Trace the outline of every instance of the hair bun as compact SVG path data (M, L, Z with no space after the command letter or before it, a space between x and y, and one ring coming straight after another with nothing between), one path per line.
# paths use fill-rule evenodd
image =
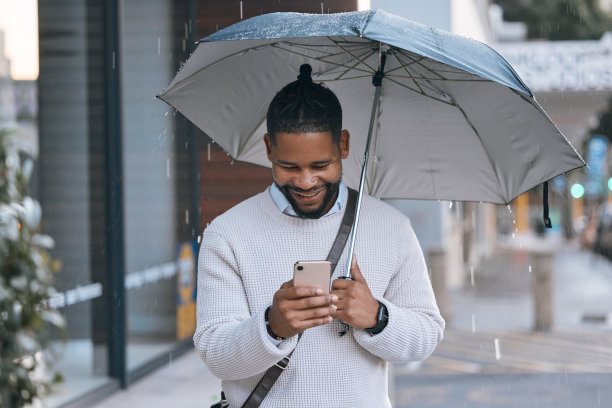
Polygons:
M312 67L308 64L302 64L300 67L300 73L297 78L299 81L308 82L312 82L311 74L312 72Z

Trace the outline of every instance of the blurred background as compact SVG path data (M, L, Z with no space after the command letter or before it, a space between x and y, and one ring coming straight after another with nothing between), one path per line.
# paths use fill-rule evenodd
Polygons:
M612 137L612 0L358 0L125 0L0 0L0 127L16 128L37 159L30 191L43 207L43 232L56 239L52 256L62 262L56 280L57 295L49 301L67 318L67 340L59 344L58 368L65 380L46 401L50 407L86 407L150 374L173 358L192 349L191 336L195 326L195 267L199 235L213 218L240 201L266 188L272 181L269 169L232 161L216 144L156 97L193 51L197 40L231 24L259 14L278 11L329 13L377 8L486 43L500 53L534 92L537 101L591 166L557 177L550 182L550 213L553 229L544 229L542 185L518 197L509 206L475 203L391 200L391 204L409 216L426 255L438 303L448 323L445 340L424 364L394 365L394 406L444 406L460 400L466 406L492 406L494 400L502 406L557 406L571 388L587 406L605 406L611 399L609 387L612 371L612 185L609 150ZM540 380L557 393L526 392Z

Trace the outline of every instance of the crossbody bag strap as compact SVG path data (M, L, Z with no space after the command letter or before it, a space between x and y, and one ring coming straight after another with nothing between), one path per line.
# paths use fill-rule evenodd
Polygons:
M330 277L333 274L349 236L353 224L354 216L358 193L355 189L348 188L348 194L346 207L341 224L334 242L326 260L331 263Z
M347 205L336 237L329 253L327 259L331 264L330 274L333 275L334 271L345 246L352 227L358 192L348 187ZM278 378L287 367L296 348L280 361L268 369L256 386L241 408L258 408ZM298 343L301 338L302 332L298 336Z

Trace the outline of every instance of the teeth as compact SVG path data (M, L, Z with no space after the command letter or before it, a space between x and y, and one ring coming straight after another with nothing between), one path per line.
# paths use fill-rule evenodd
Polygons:
M309 194L299 193L296 192L296 194L301 196L304 197L312 197L318 194L321 190L317 190Z

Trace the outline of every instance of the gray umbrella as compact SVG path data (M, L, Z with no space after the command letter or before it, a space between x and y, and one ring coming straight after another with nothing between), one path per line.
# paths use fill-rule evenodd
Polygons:
M324 84L336 93L343 107L344 125L351 133L351 154L343 164L343 178L347 185L359 188L359 198L349 253L349 260L353 250L362 192L381 198L477 201L505 204L522 193L560 174L585 165L584 161L537 103L531 92L505 60L493 50L482 43L410 21L379 10L371 11L322 15L291 13L272 13L240 22L201 40L196 50L170 84L158 97L174 107L212 138L235 159L269 166L262 137L266 130L265 118L268 104L281 87L295 79L300 65L307 62L313 69L313 80Z

